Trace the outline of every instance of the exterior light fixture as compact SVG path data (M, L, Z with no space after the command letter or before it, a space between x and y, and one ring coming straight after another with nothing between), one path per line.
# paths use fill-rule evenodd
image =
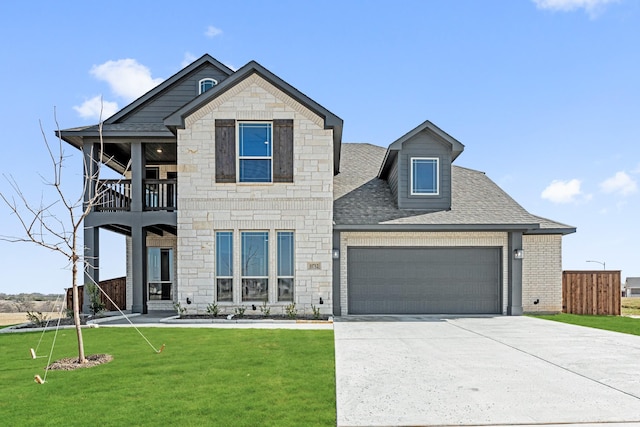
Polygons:
M339 259L340 257L340 250L336 248L335 247L332 251L332 258L335 259Z
M514 259L523 259L524 257L524 250L522 249L515 249L514 252Z

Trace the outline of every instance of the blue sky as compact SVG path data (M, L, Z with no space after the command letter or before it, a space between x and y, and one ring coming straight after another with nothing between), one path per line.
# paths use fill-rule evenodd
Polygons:
M30 201L51 200L50 189L42 184L39 174L49 178L51 170L39 125L41 120L45 135L54 143L54 106L61 129L96 123L95 104L102 97L105 109L119 109L205 52L235 69L254 59L345 120L343 141L370 143L385 146L428 118L467 147L455 164L483 171L529 211L577 227L577 233L564 237L563 269L599 269L603 266L586 260L605 262L607 269L622 270L622 276L640 276L638 219L640 166L640 4L634 0L516 0L344 1L281 1L195 2L127 1L3 2L0 6L0 38L2 46L0 173L13 176ZM65 259L34 245L0 242L3 271L0 292L60 292L71 283ZM124 238L106 232L101 235L101 279L124 275ZM65 192L74 197L80 193L82 168L79 153L66 145ZM0 235L21 235L20 225L5 205L0 205ZM0 180L0 192L13 194L5 179Z

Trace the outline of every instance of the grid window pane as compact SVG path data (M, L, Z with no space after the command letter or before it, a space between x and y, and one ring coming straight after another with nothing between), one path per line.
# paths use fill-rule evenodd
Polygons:
M240 182L272 182L271 173L271 160L267 159L241 159L239 164L240 168Z
M218 278L216 281L216 301L229 302L233 301L233 278Z
M242 282L243 291L242 300L245 301L268 301L268 278L256 278L244 279L243 277Z
M294 273L295 269L294 264L294 233L289 231L285 232L277 232L277 265L278 287L278 301L293 301L294 285Z
M272 182L272 123L239 123L238 128L239 182Z
M278 278L278 301L293 301L293 294L294 278Z
M228 277L233 276L233 232L216 232L216 276Z
M259 277L268 277L268 232L242 232L242 276Z
M216 242L216 301L233 301L233 232L228 232L216 232L215 236Z
M294 264L293 232L277 232L277 239L278 246L277 255L277 276L294 276Z
M270 157L272 145L271 136L271 124L267 123L241 123L239 126L239 136L240 140L239 147L239 155L242 157Z
M438 159L412 159L412 163L411 167L412 171L412 194L438 194Z

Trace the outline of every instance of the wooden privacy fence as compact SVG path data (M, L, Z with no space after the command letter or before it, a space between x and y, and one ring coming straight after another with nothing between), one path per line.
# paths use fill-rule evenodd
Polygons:
M600 270L598 271L563 271L562 280L562 288L563 312L573 314L608 315L620 315L621 311L621 271L608 271Z
M126 306L126 277L115 278L98 282L103 291L109 295L109 296L117 306L110 302L105 295L101 291L101 300L105 305L105 310L110 311L125 310ZM66 292L66 301L68 310L72 308L72 288L68 288ZM79 306L83 306L84 285L78 286L79 296Z

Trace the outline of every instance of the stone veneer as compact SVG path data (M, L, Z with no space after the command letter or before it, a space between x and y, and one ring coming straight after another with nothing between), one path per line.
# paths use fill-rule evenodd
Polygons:
M234 231L234 303L219 302L220 308L228 312L241 305L251 307L252 301L242 302L240 290L241 277L239 269L241 252L240 231L269 231L269 304L275 314L290 302L277 302L276 254L275 231L293 231L295 235L295 277L294 300L299 312L310 313L312 304L320 307L323 313L331 314L333 185L333 144L332 131L324 129L323 119L254 73L185 119L185 129L178 130L178 225L177 254L178 300L184 307L187 296L194 302L187 307L189 313L204 313L215 297L215 231ZM294 119L294 183L255 184L215 182L215 119L255 120ZM310 270L308 263L320 263L320 270ZM318 304L321 296L324 301L323 305Z
M341 288L340 303L343 316L348 314L347 250L348 246L375 246L379 247L392 246L452 247L461 246L498 247L502 247L502 312L506 315L508 300L508 234L503 232L345 232L341 234L340 251L341 255L340 266L340 278ZM561 312L561 235L524 235L523 240L523 247L525 255L523 262L523 312ZM540 299L539 304L532 304L536 297Z
M524 313L543 312L562 312L562 235L524 235L523 240L524 257L523 268L523 293L522 298ZM535 300L539 300L538 304L534 304Z

